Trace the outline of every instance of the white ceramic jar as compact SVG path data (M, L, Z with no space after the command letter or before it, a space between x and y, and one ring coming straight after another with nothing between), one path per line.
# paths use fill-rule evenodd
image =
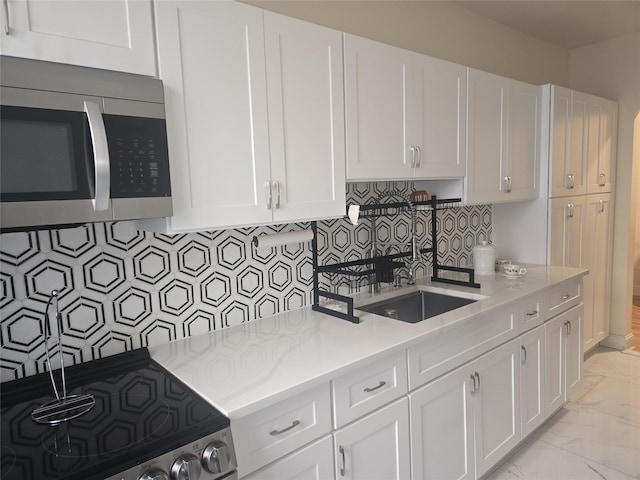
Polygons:
M475 275L481 275L486 276L495 274L495 255L496 253L494 245L489 245L486 241L482 241L480 245L476 245L472 250L473 258L473 262Z

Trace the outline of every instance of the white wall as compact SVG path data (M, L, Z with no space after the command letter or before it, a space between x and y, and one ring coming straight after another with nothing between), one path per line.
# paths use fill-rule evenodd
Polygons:
M631 333L631 310L635 253L635 238L638 203L638 189L640 185L634 185L640 164L633 162L634 117L640 109L640 32L634 32L606 41L571 51L569 57L569 82L571 88L619 101L618 139L614 227L614 245L610 331L611 335L605 343L616 348L628 347L632 338Z
M373 1L271 0L241 0L245 2L269 10L418 52L534 84L551 83L568 86L568 51L564 49L528 36L448 2L412 1Z

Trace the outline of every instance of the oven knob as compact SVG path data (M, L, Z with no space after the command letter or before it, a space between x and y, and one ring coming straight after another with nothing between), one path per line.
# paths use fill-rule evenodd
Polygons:
M199 459L195 455L189 454L185 454L173 462L171 469L171 480L197 480L200 476L202 469Z
M158 469L153 469L144 473L140 476L138 480L169 480L169 476L163 471Z
M212 441L204 450L202 457L203 466L207 472L215 474L225 473L230 469L231 455L230 449L224 442L218 441Z

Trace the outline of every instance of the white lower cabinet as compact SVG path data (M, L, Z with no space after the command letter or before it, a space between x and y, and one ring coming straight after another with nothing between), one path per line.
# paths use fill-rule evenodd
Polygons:
M395 480L408 479L410 475L410 452L408 402L407 397L403 398L339 430L334 433L335 447L335 477L340 480Z
M544 398L545 344L545 325L540 326L520 336L520 409L522 437L523 439L545 421Z
M473 427L473 413L470 396L472 381L468 364L427 384L409 395L411 424L412 480L420 480L428 478L466 480L475 478Z
M331 435L315 442L279 460L246 478L248 480L334 480L333 440Z
M548 321L545 325L545 392L545 416L548 417L563 405L568 398L580 387L582 378L582 359L583 355L582 342L582 327L583 305L582 304L569 310Z
M410 394L412 432L413 470L413 479L436 478L458 479L477 478L486 472L520 442L520 392L519 341L515 339Z

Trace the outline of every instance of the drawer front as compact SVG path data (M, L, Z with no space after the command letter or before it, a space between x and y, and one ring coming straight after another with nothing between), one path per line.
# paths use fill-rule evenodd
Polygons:
M523 333L543 324L545 320L544 298L542 295L538 295L525 299L519 303L518 316L519 333Z
M246 480L333 480L334 476L333 447L333 441L332 436L327 436L277 461L247 477Z
M233 434L238 463L238 474L242 477L310 442L330 432L331 428L330 388L328 383L320 386L242 418L230 421Z
M407 393L407 364L405 350L394 355L342 376L332 381L332 397L334 409L334 428L338 428L394 400Z
M582 282L579 280L566 282L554 287L548 291L545 298L546 306L546 318L548 319L561 313L577 305L582 302Z
M409 389L412 390L457 367L492 348L513 338L517 335L517 326L515 320L517 313L517 306L477 315L471 322L432 338L419 345L412 347L408 350L408 367Z

